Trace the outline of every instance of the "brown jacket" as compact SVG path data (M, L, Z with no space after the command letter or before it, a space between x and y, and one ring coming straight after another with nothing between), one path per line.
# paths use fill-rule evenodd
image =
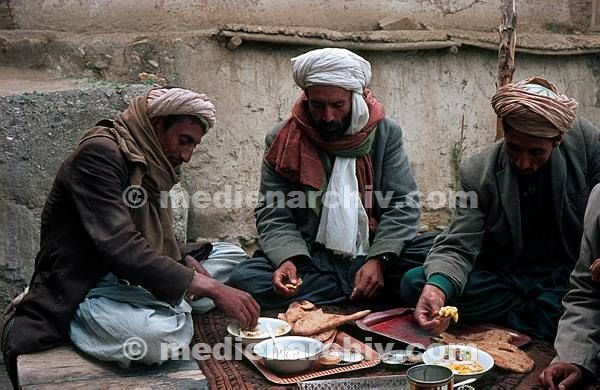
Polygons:
M193 276L193 271L169 257L164 256L150 247L133 222L123 197L123 192L129 185L129 172L127 162L114 141L101 137L85 141L64 161L58 172L42 213L41 243L28 293L12 313L14 321L8 343L12 356L51 348L64 342L68 337L69 324L77 307L91 288L95 286L100 278L109 272L149 290L159 299L175 304L183 297Z

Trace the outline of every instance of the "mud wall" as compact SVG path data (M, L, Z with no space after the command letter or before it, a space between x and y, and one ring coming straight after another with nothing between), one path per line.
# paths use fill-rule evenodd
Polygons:
M120 32L164 30L169 31L183 31L203 29L226 23L241 23L262 25L318 27L344 31L376 30L381 20L401 19L403 28L415 29L422 28L435 29L454 28L484 30L496 29L500 19L499 7L501 2L497 0L356 0L349 1L335 0L159 0L146 1L125 0L10 0L16 26L21 29L27 29L81 32ZM564 31L589 29L591 18L592 0L574 0L562 1L533 0L517 2L519 29Z

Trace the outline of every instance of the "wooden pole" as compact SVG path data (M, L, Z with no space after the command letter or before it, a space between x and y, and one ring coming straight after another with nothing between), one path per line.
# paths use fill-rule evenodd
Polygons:
M515 70L514 59L515 61L516 33L516 25L517 21L516 6L516 0L502 0L501 10L502 12L502 21L499 27L500 39L500 43L498 55L498 75L497 86L498 88L512 82L512 78ZM500 139L504 136L501 121L498 117L497 123L496 140Z

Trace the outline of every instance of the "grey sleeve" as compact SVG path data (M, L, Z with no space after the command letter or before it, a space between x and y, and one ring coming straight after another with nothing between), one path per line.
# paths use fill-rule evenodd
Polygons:
M579 122L586 136L585 143L588 150L588 166L589 168L588 175L590 182L590 188L593 188L596 184L600 183L600 133L595 126L584 118L579 117Z
M417 187L407 156L403 147L402 133L399 126L395 123L391 123L389 135L385 146L381 187L379 194L375 194L381 198L375 200L381 208L380 220L376 230L374 239L368 253L369 258L388 253L400 254L406 243L415 237L419 227L420 212Z
M600 282L593 282L591 278L590 266L594 260L600 258L600 186L596 186L592 192L584 220L584 231L580 253L580 257L570 278L570 289L563 299L563 304L565 311L559 323L557 335L555 341L555 349L557 353L556 361L578 364L597 375L598 371L598 356L600 349Z
M261 169L260 194L258 205L255 209L256 225L260 240L260 245L265 254L272 264L277 267L286 260L295 256L304 256L310 258L310 254L306 243L297 227L293 214L287 206L287 201L291 192L295 190L294 186L276 172L270 164L263 158ZM272 131L267 134L265 142L265 151L268 150L276 133Z
M448 228L437 237L431 250L424 264L424 271L428 279L435 274L442 274L454 282L459 289L460 294L463 290L469 275L481 250L486 223L486 215L478 201L480 197L477 192L471 189L465 184L461 183L458 187L454 211Z

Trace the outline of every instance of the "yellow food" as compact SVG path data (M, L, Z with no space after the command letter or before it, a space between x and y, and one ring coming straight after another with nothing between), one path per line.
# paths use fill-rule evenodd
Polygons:
M240 329L239 334L243 337L261 337L268 336L268 333L262 331L257 328L258 329L252 330Z
M290 283L286 284L285 285L286 288L295 289L297 289L303 283L302 279L298 278L297 281L297 283L295 284Z
M457 308L452 306L443 306L439 311L439 316L442 317L451 317L455 323L458 322L459 317Z
M451 369L455 374L462 375L466 375L478 373L484 371L484 367L480 363L476 362L469 362L457 363L459 362L447 365L447 367Z

